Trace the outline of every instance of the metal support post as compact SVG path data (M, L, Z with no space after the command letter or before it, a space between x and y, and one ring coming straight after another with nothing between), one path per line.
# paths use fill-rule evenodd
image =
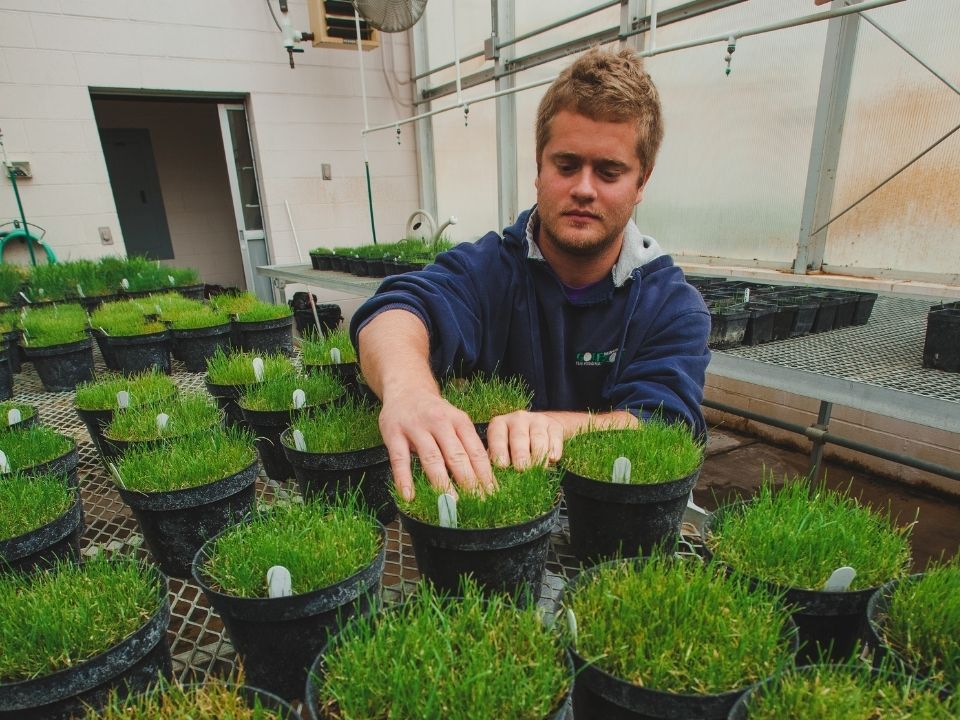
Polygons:
M835 183L860 18L858 12L829 19L821 74L821 78L796 256L794 263L794 273L801 274L819 270L823 264L827 234L824 224L829 220L833 201ZM847 5L843 0L833 0L832 8L836 9Z
M437 217L437 191L432 116L420 119L414 123L417 151L418 176L420 201L419 207L429 212L433 217ZM423 16L412 28L411 52L414 75L419 75L429 69L427 25L427 17ZM416 79L414 101L420 100L429 88L429 78ZM428 112L432 106L429 101L426 105Z
M817 423L808 430L808 436L811 436L812 446L808 471L808 476L811 480L815 480L819 474L820 466L822 461L824 444L826 444L825 436L827 432L833 405L833 403L826 401L821 401L818 416Z
M504 228L514 224L519 213L518 198L516 97L511 93L496 97L496 137L497 151L499 227ZM514 44L501 48L498 44L511 40L515 34L515 0L491 0L491 16L492 36L489 44L494 64L494 78L495 92L511 89L515 86L515 75L505 73L506 66L514 57Z

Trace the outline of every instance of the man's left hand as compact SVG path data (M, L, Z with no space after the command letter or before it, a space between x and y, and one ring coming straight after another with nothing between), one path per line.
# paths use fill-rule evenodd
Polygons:
M493 418L488 426L487 437L490 458L497 467L513 466L518 469L524 469L533 464L546 462L553 463L561 458L565 429L562 423L546 413L521 410Z

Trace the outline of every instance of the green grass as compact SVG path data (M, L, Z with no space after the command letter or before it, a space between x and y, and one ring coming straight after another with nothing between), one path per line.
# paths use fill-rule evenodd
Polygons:
M0 433L0 449L6 454L11 470L15 471L29 468L39 464L47 462L65 454L75 445L74 441L69 437L42 426L36 426L32 428L16 429Z
M23 344L32 347L48 347L76 342L88 337L86 331L88 320L86 312L80 305L60 304L49 307L25 309L21 319L21 324L24 330Z
M837 666L815 666L785 673L760 693L753 694L748 703L750 720L782 720L786 718L816 718L820 720L865 720L869 719L898 720L953 720L960 716L960 696L955 695L944 701L939 700L935 689L925 688L922 684L897 676L869 674L864 667Z
M107 559L101 554L86 561L81 568L66 562L30 578L14 574L0 577L0 682L14 682L34 678L76 665L114 646L142 626L147 618L158 610L167 591L158 574L140 565L132 558Z
M105 436L115 440L128 441L146 441L164 438L173 438L208 432L221 424L221 413L214 401L204 393L188 393L168 401L145 407L131 408L123 412L117 412L104 432ZM168 424L162 433L157 429L156 416L162 412L169 416Z
M960 687L960 556L955 556L950 562L931 564L919 580L905 579L898 584L891 595L888 612L882 620L883 636L889 645L914 668L920 670L927 676L956 688Z
M172 314L163 316L171 322L171 328L175 330L189 330L221 326L230 322L229 315L206 306L201 305L196 308L179 310Z
M344 328L329 333L321 339L304 339L301 344L302 360L304 365L323 365L332 364L329 351L334 348L340 351L341 363L351 363L357 361L356 351L351 343L348 330Z
M336 638L325 658L326 675L320 680L319 704L334 718L349 719L392 718L443 718L447 720L472 720L479 717L518 720L543 720L556 711L573 682L557 635L544 627L536 608L518 609L502 596L484 597L475 584L466 584L461 600L443 598L424 585L413 599L391 610L369 618L355 618Z
M237 313L236 316L237 322L245 323L252 322L260 322L277 319L291 317L293 313L292 309L286 304L274 304L259 302L258 303Z
M566 441L560 463L562 467L580 476L598 480L611 481L614 461L622 455L631 461L631 484L656 484L687 477L699 467L703 458L702 447L695 441L689 428L682 424L667 424L657 421L648 421L635 428L586 431Z
M107 295L113 291L100 271L98 264L90 260L77 260L52 264L34 265L30 270L29 284L30 288L29 294L33 300L41 299L58 300L66 298L91 297Z
M164 331L166 327L163 323L147 319L146 315L156 313L155 309L136 300L105 303L95 310L90 317L91 326L100 329L109 336L128 337L151 334Z
M255 357L261 357L264 362L264 380L270 380L296 373L294 367L289 358L279 353L273 355L267 354L235 351L230 353L224 353L221 348L217 348L214 355L207 360L207 379L211 384L222 385L249 385L256 382L252 362Z
M33 416L35 412L35 408L31 404L12 401L0 402L0 429L5 430L9 428L8 419L8 414L11 409L18 409L21 413L21 422L26 421Z
M778 596L759 590L751 591L747 579L725 576L723 569L715 565L704 565L698 560L653 556L647 560L607 563L578 583L563 601L573 610L578 623L577 653L609 673L642 687L682 694L714 694L747 686L794 662L788 630L789 614Z
M129 292L137 292L159 290L199 284L199 277L197 271L191 268L178 268L161 265L159 261L151 260L141 256L129 256L125 258L101 258L101 267L105 275L111 279L114 287L120 288L122 279L127 279Z
M297 388L303 390L306 397L305 407L316 407L327 404L340 397L346 392L343 384L329 373L317 373L305 376L288 375L248 386L237 403L246 410L269 411L294 410L292 395Z
M39 528L64 514L74 502L74 495L67 485L66 478L61 476L45 475L29 478L23 477L18 474L0 476L0 541L19 536Z
M247 292L242 293L225 293L214 296L210 298L210 304L213 308L231 315L235 315L239 313L244 312L256 306L260 302L254 294Z
M316 247L309 251L309 254L314 255L329 255L333 254L333 250L329 248L323 247Z
M164 292L152 294L138 301L149 312L156 313L164 320L172 320L181 313L187 312L206 307L201 301L185 297L176 292Z
M905 575L910 557L909 535L912 525L896 528L888 514L881 514L861 505L845 491L832 491L822 485L812 488L806 478L798 477L785 481L781 489L775 490L771 476L763 480L755 497L740 510L722 508L707 542L716 559L747 575L783 586L819 590L837 567L852 566L857 574L849 590L870 588Z
M213 587L227 594L243 597L267 597L266 572L272 565L282 565L291 572L293 594L300 594L335 584L353 575L369 565L381 550L381 538L374 516L360 512L354 507L313 503L277 505L248 523L235 526L223 534L215 543L202 571L213 581Z
M106 373L94 381L77 385L74 406L83 410L117 410L117 393L126 390L129 394L129 407L134 408L153 404L160 401L173 398L178 392L173 380L167 375L155 370L149 370L128 377L118 374Z
M0 311L0 333L8 333L20 328L20 314L18 310L6 310L4 311ZM5 267L4 265L0 264L0 267Z
M147 493L166 492L197 487L215 482L235 474L249 466L257 458L252 435L244 430L215 428L207 432L174 439L157 448L133 448L123 456L116 466L124 489Z
M457 504L458 528L491 528L511 526L531 520L546 513L558 502L559 488L559 475L551 468L540 465L534 465L522 471L511 467L493 469L499 488L494 492L484 496L460 491ZM405 513L430 524L439 525L439 515L437 499L441 492L431 486L423 472L418 468L414 475L415 498L408 503L393 490L398 507Z
M376 447L384 444L378 427L379 408L366 405L351 398L341 404L333 404L317 410L310 416L302 416L291 426L303 433L307 451L313 453L341 453Z
M250 704L235 686L227 686L222 680L208 679L201 685L183 686L162 681L149 692L121 699L117 692L113 692L102 710L89 709L82 720L283 720L284 716L277 711L264 709L259 697Z
M442 396L454 406L467 413L474 423L488 423L493 417L528 408L532 400L532 393L526 386L522 378L516 377L511 378L487 377L479 375L469 379L454 378L446 382L442 389Z
M0 263L0 303L11 303L14 297L25 283L26 277L23 271L19 266L10 264Z

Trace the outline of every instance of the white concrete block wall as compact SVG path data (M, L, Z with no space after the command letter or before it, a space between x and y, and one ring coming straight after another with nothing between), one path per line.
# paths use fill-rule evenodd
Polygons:
M244 96L260 175L261 199L273 263L297 262L298 256L284 202L290 204L302 253L320 244L360 245L370 239L361 136L363 116L356 51L305 47L292 70L264 0L172 0L160 3L137 0L0 0L0 124L10 159L31 161L35 178L20 183L28 220L48 228L48 237L60 258L94 257L123 252L122 238L94 116L89 89ZM367 137L379 241L399 239L406 216L419 205L415 143L409 131L398 148L393 133L385 132ZM409 75L409 51L406 33L384 36L381 48L364 54L371 124L403 118L412 112L394 102L387 84L390 72L405 80ZM0 222L17 214L8 180L0 180ZM293 26L309 29L305 0L290 0ZM104 247L97 233L100 226L110 227L117 244ZM334 179L321 181L320 163L330 163ZM394 92L402 95L409 86L395 84Z

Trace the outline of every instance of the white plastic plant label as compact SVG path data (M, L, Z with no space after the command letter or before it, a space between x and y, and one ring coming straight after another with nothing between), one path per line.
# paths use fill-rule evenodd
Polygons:
M568 607L566 610L566 619L571 638L572 645L576 648L578 636L578 628L576 616L572 608Z
M745 288L744 291L743 298L743 302L749 302L750 300L750 288Z
M830 577L824 585L823 590L827 592L846 592L856 576L856 572L851 566L842 566L833 571Z
M457 519L457 501L455 496L448 492L438 496L438 508L440 524L441 527L454 528L458 528Z
M111 462L108 462L107 465L109 471L113 477L118 486L125 487L123 481L115 464Z
M169 415L165 413L159 413L156 417L156 424L159 431L162 432L167 428L169 420Z
M40 287L39 289L38 287L38 293L40 296L44 296L45 295L45 291L44 288Z
M125 290L129 290L130 285L128 279L126 278L122 278L120 282L121 287Z
M292 401L294 409L301 409L305 406L306 402L306 396L303 390L298 388L293 391L292 396Z
M117 399L117 407L120 409L125 409L129 408L129 403L130 397L128 391L123 390L117 392L116 401Z
M302 452L306 452L307 448L306 447L305 439L302 432L298 429L293 429L292 435L293 437L295 449Z
M612 482L620 484L629 484L631 477L631 463L628 458L621 456L614 461L612 475Z
M155 312L158 317L162 315L162 310L159 304L155 304L154 306Z
M29 298L21 291L22 292L18 292L18 293L23 299L27 304L32 304ZM23 314L21 314L21 317L23 317Z
M252 366L255 379L257 382L261 382L264 377L264 360L260 357L255 357L252 361Z
M330 358L332 364L341 364L341 354L339 348L330 348Z
M292 596L292 579L289 570L283 566L276 565L269 568L266 574L266 578L268 587L268 594L270 598L277 598Z
M80 283L77 283L76 287L79 297L85 297L82 287Z
M5 452L0 451L0 473L6 474L11 472L11 468Z
M168 275L167 277L168 281L171 286L175 286L175 279L172 275Z
M7 418L8 426L13 426L19 424L22 420L22 415L20 410L16 408L13 408L8 411Z

